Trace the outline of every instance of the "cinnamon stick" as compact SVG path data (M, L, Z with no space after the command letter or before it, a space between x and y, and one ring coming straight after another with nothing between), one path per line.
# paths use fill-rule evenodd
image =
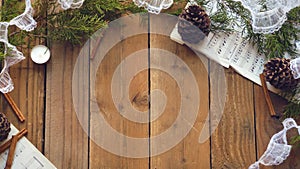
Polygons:
M16 104L13 100L11 96L7 93L3 93L6 99L10 105L17 116L21 122L24 122L25 121L25 117L24 116Z
M270 97L266 82L265 77L263 74L260 74L260 78L264 94L265 98L266 101L270 112L270 115L273 117L277 117L277 115L274 109L271 98Z
M10 139L4 143L4 144L0 146L0 154L4 152L7 148L9 148L12 142L12 138ZM27 128L26 130L25 128L21 130L16 134L17 140L19 140L24 136L26 135L28 131L27 132Z
M13 161L15 152L16 146L18 139L19 138L15 135L13 135L12 138L11 144L9 149L9 153L7 159L5 169L11 169L11 168Z

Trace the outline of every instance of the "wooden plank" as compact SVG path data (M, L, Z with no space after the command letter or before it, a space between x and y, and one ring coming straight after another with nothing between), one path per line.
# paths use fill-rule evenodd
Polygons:
M255 86L254 90L255 96L255 105L256 119L257 151L257 157L260 158L261 156L265 151L267 147L272 136L283 129L283 126L281 122L283 119L272 118L269 113L269 109L268 109L266 101L263 99L263 91L261 87L256 85ZM299 147L295 146L293 146L291 153L287 160L279 166L266 167L261 165L261 168L287 168L294 169L299 168L300 164L300 159L299 155L300 151ZM284 105L288 102L279 96L272 93L270 93L271 97L276 113L281 114L282 114L284 106ZM295 136L294 132L293 135L288 135L288 140L290 140L291 136Z
M151 123L151 136L150 140L151 146L151 162L150 164L152 169L159 168L168 168L177 169L182 168L197 169L201 168L205 169L210 168L210 142L208 140L200 144L198 140L200 133L209 131L201 131L206 121L208 114L208 92L209 90L207 66L207 59L202 56L202 60L186 46L178 44L170 39L169 36L177 21L176 17L161 15L151 15L150 22L150 65L158 65L162 69L155 68L150 71L151 81L151 87L150 91L160 90L164 93L165 97L151 97L151 106L150 108L152 116L162 111L161 116ZM175 140L180 141L174 145L171 149L163 151L164 145ZM184 132L182 126L185 126L186 123L191 129L186 136L181 136L178 133ZM192 111L196 111L196 117L188 118L182 120L185 114L193 114ZM157 137L160 137L162 133L169 132L173 133L164 137L157 141ZM164 70L169 64L173 65L173 70ZM196 80L190 82L189 74ZM201 100L191 98L198 95ZM198 87L199 93L193 86L193 84ZM173 57L169 57L167 53L172 53ZM165 102L165 108L160 105ZM161 50L156 52L155 47ZM181 111L184 106L188 108ZM179 64L183 61L183 65ZM161 152L163 154L155 154ZM182 92L187 90L187 93ZM179 122L177 123L178 118Z
M23 128L27 128L28 130L27 138L41 151L43 151L43 141L44 135L43 131L44 121L44 99L45 95L44 92L45 70L44 71L45 65L37 65L32 62L30 58L30 45L34 46L36 44L43 44L43 42L38 39L35 41L24 40L28 43L23 46L18 46L18 50L22 52L26 58L26 59L15 65L9 68L10 75L14 84L14 90L10 94L15 102L26 118L25 122L21 123L13 112L13 111L3 96L1 96L1 109L8 117L9 121L15 125L19 129ZM14 27L9 27L11 32L15 31L18 28ZM1 1L1 5L5 2ZM24 8L25 11L25 5Z
M11 107L7 103L3 96L2 99L2 111L6 113L10 121L18 128L28 128L28 133L27 138L41 151L43 151L43 140L44 136L43 131L44 121L43 123L44 115L44 82L45 78L44 73L45 73L44 69L45 65L37 65L32 62L30 58L30 48L23 48L19 50L21 50L26 58L26 59L15 65L10 68L10 74L14 84L14 90L10 94L17 105L24 115L26 119L24 123L21 123L12 111Z
M91 138L90 147L90 168L116 169L123 168L133 169L135 168L144 169L148 168L149 163L148 156L148 149L149 145L146 141L146 145L134 144L130 141L130 138L140 139L144 139L148 140L149 132L149 127L147 123L134 122L126 117L121 115L122 108L132 107L147 114L148 110L148 104L147 95L148 91L147 50L148 45L147 24L147 18L139 18L139 16L132 16L128 18L122 18L122 21L115 23L107 29L99 45L91 44L91 51L95 51L96 56L91 56L91 85L91 101L90 134ZM117 103L113 101L113 97L128 99L130 102L122 103ZM133 158L134 152L143 152L141 157ZM116 82L112 80L113 76L118 77ZM147 68L143 71L140 71L140 66ZM124 96L117 96L115 95L123 92ZM135 72L135 76L130 76L130 72ZM134 64L130 58L135 56ZM136 55L134 52L145 51ZM102 116L105 122L99 121ZM135 35L141 32L145 32L139 35ZM127 37L127 35L134 35L134 36ZM104 56L103 60L99 59ZM117 85L114 88L113 84ZM122 135L126 137L119 137ZM119 91L115 93L112 92Z
M209 139L211 137L212 133L214 133L218 126L224 112L225 102L226 102L227 90L227 86L225 74L225 68L216 62L209 60L209 73L210 81L209 98L210 96L209 105L210 113L207 119L208 119L209 123L205 123L208 125L204 126L210 129L208 133L204 133L199 136L199 142L203 142L205 139Z
M73 70L77 57L81 57L79 54L80 47L73 47L67 44L62 44L56 43L51 47L52 55L51 59L47 65L47 84L46 90L47 94L46 99L46 111L45 144L45 154L54 164L57 168L88 168L88 136L83 130L78 120L73 106L77 103L72 101L72 76ZM83 108L86 108L87 102L82 101L82 105L76 105ZM88 113L82 118L88 120ZM83 91L88 91L88 84L86 88L82 88ZM88 100L87 96L86 100Z
M251 163L256 160L255 152L255 142L254 119L253 87L253 83L237 74L231 69L226 70L227 91L226 102L223 115L221 120L216 131L212 135L211 139L212 163L212 168L248 168ZM212 83L215 79L211 79Z

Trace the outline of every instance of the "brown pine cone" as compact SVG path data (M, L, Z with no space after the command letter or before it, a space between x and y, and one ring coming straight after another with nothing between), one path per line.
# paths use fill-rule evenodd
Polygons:
M203 39L209 34L210 30L210 24L211 22L209 17L203 8L197 5L192 5L187 8L182 11L183 12L179 15L178 28L178 32L181 36L183 40L184 41L195 44L199 42Z
M4 140L8 137L10 130L11 132L10 123L5 115L5 114L0 112L0 142Z
M294 79L292 72L290 68L290 59L282 58L275 58L270 60L264 65L264 67L263 74L268 82L273 86L276 88L284 90L288 90L293 88L296 87L299 82L299 80L298 79Z

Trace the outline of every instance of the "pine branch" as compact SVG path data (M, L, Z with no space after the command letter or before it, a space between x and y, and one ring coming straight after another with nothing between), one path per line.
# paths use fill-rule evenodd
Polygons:
M289 144L292 145L296 145L298 148L300 145L300 136L299 135L297 136L293 136L290 141Z
M86 39L99 29L107 26L107 23L115 19L119 18L122 14L127 13L140 12L145 10L137 7L132 1L118 0L93 0L85 1L82 7L78 9L74 9L62 10L56 0L35 0L33 6L35 13L34 19L38 22L38 27L32 31L28 32L16 29L12 29L9 34L10 42L17 46L25 45L24 37L26 37L30 40L36 37L41 37L46 38L50 41L67 41L72 44L79 44L85 39ZM23 12L25 8L24 2L17 0L7 0L1 8L1 21L8 21ZM46 28L48 33L46 36Z
M282 96L288 100L288 104L284 107L283 117L286 118L291 117L296 119L300 117L300 86L299 84L296 88L288 91L283 91L281 94Z
M25 9L25 3L23 1L15 0L5 0L4 4L1 7L1 13L0 20L3 21L7 22L14 18L15 17L23 13Z
M48 29L48 33L47 38L51 41L67 41L73 44L79 44L85 39L89 38L93 33L102 28L106 27L108 22L118 18L124 13L139 12L144 11L135 5L134 5L132 1L129 2L124 0L88 0L90 1L85 1L82 7L78 9L59 10L60 6L55 3L43 3L43 0L36 4L36 8L40 9L40 10L37 16L45 16L44 18L42 17L36 19L43 21L47 20L47 22L44 22L42 26L33 32L34 34L38 34L42 32L37 30L47 27ZM47 16L45 14L46 11L48 11Z
M300 105L299 103L291 102L291 101L285 106L284 117L284 118L288 118L291 117L289 118L299 119L300 113Z

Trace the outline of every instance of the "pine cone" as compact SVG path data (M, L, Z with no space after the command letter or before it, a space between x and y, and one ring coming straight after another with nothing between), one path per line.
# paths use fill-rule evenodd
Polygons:
M0 142L4 140L8 137L10 130L11 132L10 123L5 115L5 114L0 112Z
M210 28L210 24L211 22L209 16L208 16L203 8L197 5L191 5L186 10L185 8L179 16L178 27L178 32L181 36L184 42L185 41L195 44L199 42L203 39L209 34Z
M264 66L263 74L268 82L273 86L276 88L284 90L292 89L292 88L296 87L299 81L298 79L294 79L292 72L290 68L290 59L282 58L276 58L269 60Z

